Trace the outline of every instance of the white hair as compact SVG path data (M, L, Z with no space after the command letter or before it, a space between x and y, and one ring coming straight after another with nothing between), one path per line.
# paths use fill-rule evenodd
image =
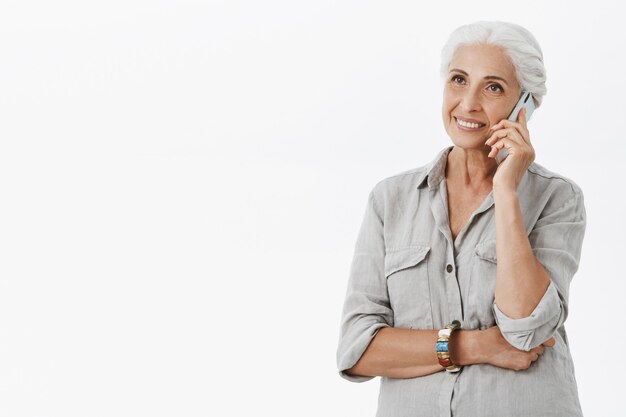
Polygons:
M502 47L509 58L514 67L517 80L523 90L528 91L533 95L536 107L539 107L547 90L545 85L546 79L546 73L543 61L543 55L539 44L533 35L526 29L519 25L501 21L479 21L474 23L461 26L452 32L441 53L441 75L443 79L447 79L450 63L458 47L462 45L473 44L489 44Z

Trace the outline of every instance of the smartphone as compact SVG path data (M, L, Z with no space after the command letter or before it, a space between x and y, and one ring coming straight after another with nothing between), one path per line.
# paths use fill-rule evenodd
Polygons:
M531 93L526 91L522 91L520 98L510 115L509 114L508 120L517 121L518 115L522 108L526 108L526 121L528 122L532 114L535 109L534 101ZM496 156L496 161L499 165L508 155L508 152L506 148L502 148Z

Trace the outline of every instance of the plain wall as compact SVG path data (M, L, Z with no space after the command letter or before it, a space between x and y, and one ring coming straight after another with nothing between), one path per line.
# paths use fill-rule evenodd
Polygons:
M370 188L382 178L425 164L450 142L442 126L439 52L452 29L475 20L507 20L523 25L535 35L543 49L548 75L548 94L528 125L539 163L576 181L584 190L588 221L580 268L571 285L568 331L583 411L588 416L624 416L621 376L626 370L620 355L626 348L622 322L625 315L624 242L624 118L626 33L619 1L434 2L396 1L133 1L84 2L63 0L0 3L0 142L0 416L237 416L250 415L313 416L374 416L379 379L356 385L340 378L334 365L339 323L354 245Z

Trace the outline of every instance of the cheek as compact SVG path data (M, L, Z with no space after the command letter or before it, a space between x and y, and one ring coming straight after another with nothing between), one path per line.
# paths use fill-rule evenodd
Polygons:
M517 104L517 100L508 100L507 98L506 102L498 102L493 104L490 108L488 114L489 119L495 124L504 119L508 119L508 118L516 104Z
M489 106L489 108L485 108L485 112L490 123L495 124L499 122L503 119L507 119L510 113L507 110L509 105L500 103L497 103L492 106ZM511 108L515 106L513 105Z
M443 103L444 107L451 110L455 108L462 101L463 97L463 92L459 91L455 91L455 89L451 88L445 88L443 94Z
M449 113L454 109L455 105L454 106L455 100L453 94L452 94L448 92L444 92L442 106L442 108L444 116Z
M453 108L449 103L444 100L442 107L442 113L441 113L443 121L447 123L448 122L452 119L451 113L453 109Z

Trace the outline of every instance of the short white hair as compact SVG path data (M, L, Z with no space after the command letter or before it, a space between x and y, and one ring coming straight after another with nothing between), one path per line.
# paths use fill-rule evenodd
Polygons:
M528 91L533 95L536 107L540 107L543 97L547 91L545 84L546 80L546 72L543 61L543 55L539 44L533 35L526 29L519 25L501 21L479 21L474 23L461 26L452 32L441 53L441 75L443 79L447 78L451 61L458 47L462 45L475 44L488 44L502 47L509 58L515 69L517 80L523 90Z

